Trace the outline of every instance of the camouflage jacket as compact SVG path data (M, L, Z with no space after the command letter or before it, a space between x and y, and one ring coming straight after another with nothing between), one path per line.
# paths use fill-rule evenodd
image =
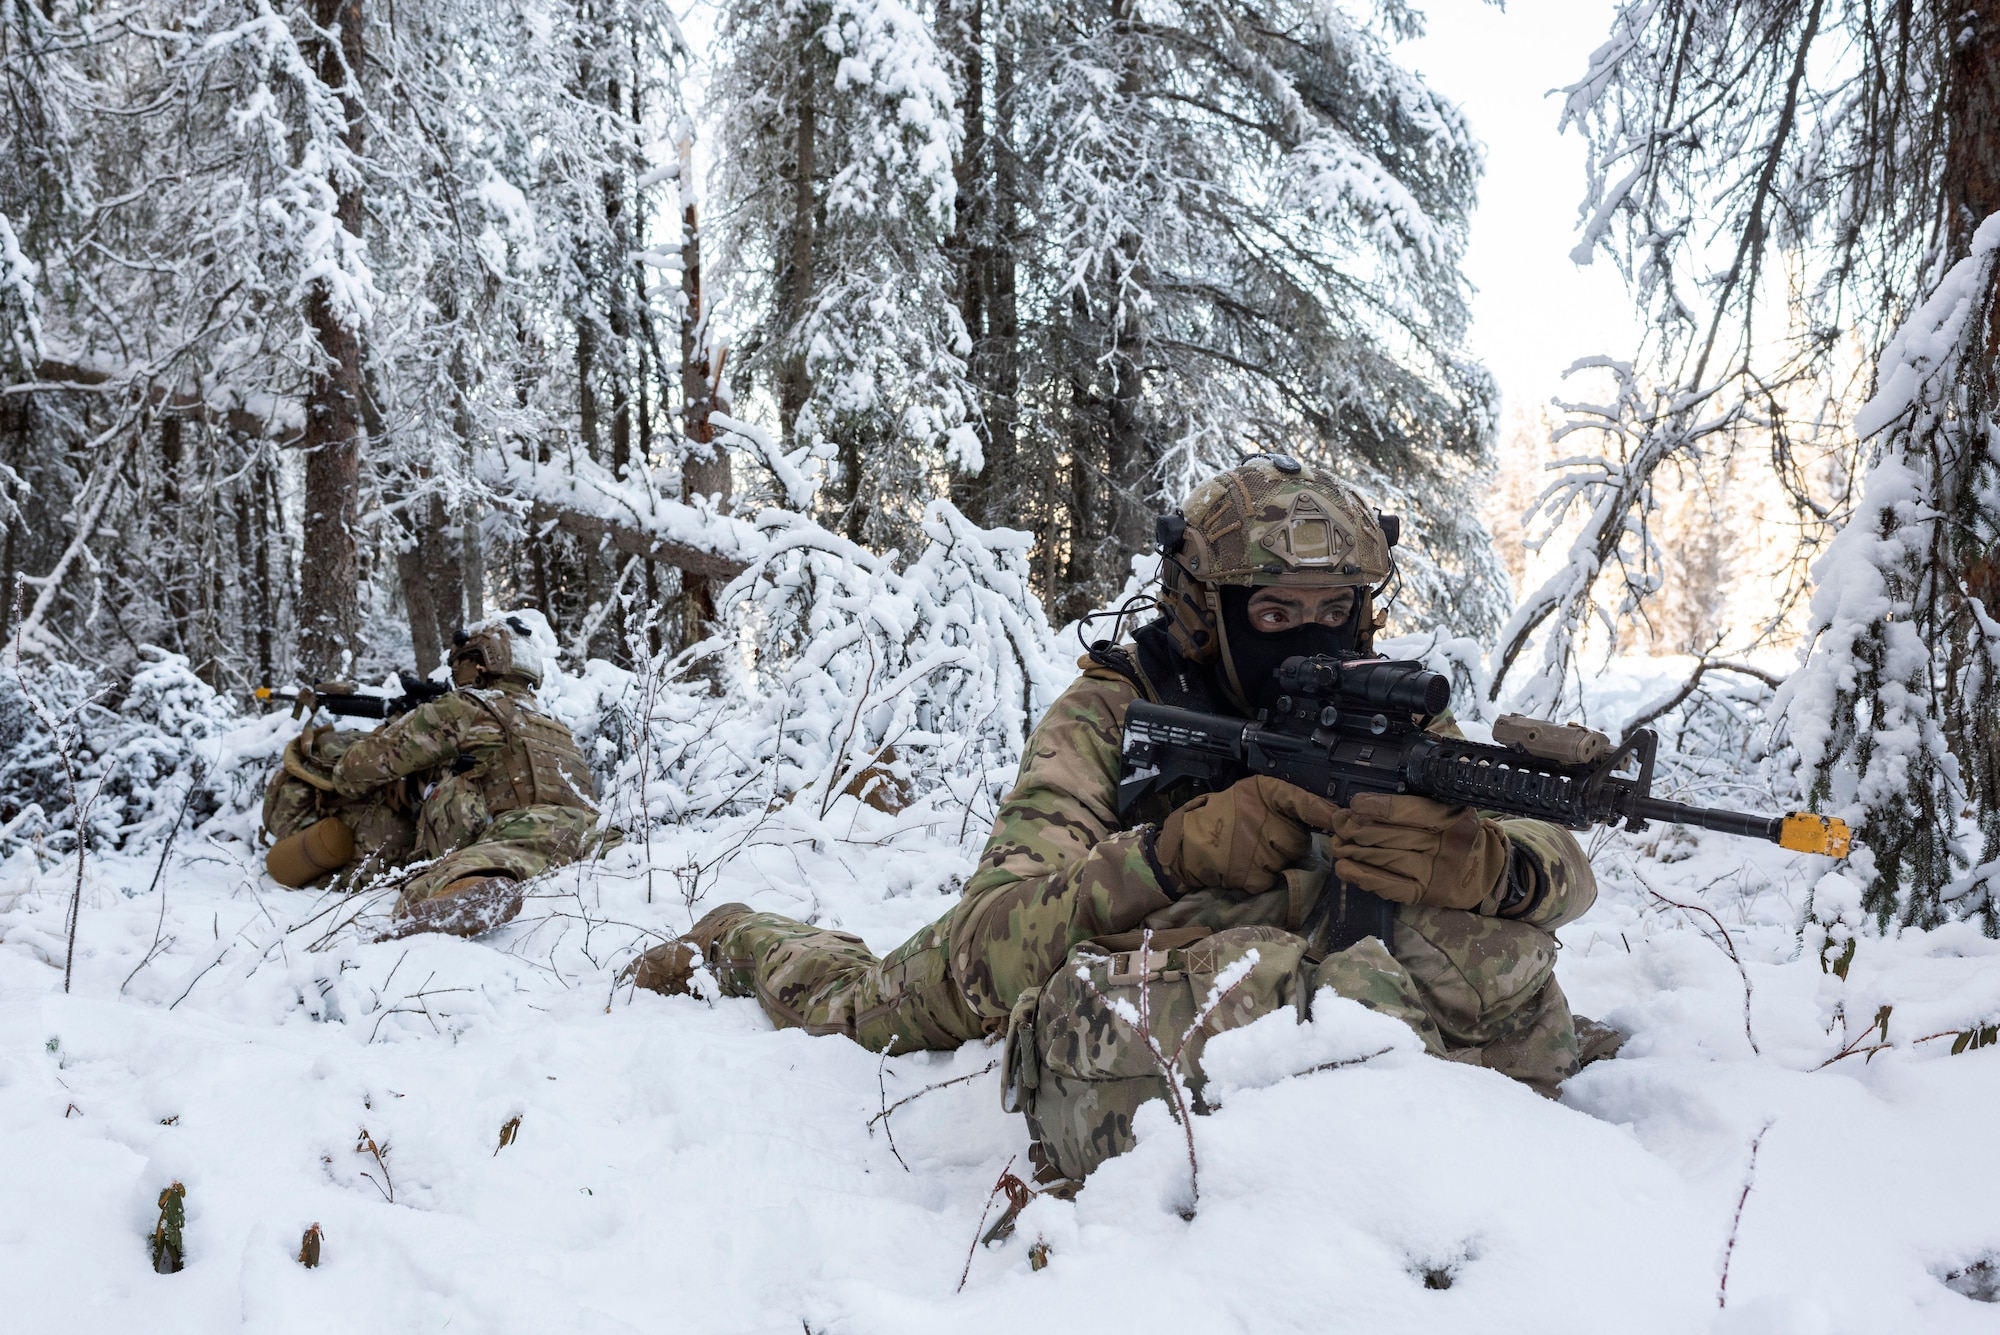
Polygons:
M1003 801L990 838L952 921L952 967L975 1010L1001 1012L1022 992L1045 982L1076 943L1136 928L1195 924L1215 928L1257 922L1297 926L1303 896L1315 896L1326 874L1301 872L1288 877L1289 888L1256 897L1198 892L1177 902L1164 890L1141 845L1143 828L1162 819L1173 802L1142 804L1123 819L1116 810L1124 712L1140 691L1125 677L1085 659L1085 672L1052 706L1031 737L1014 786ZM1520 854L1515 868L1540 879L1526 923L1548 930L1581 914L1595 898L1595 879L1581 846L1566 830L1538 821L1506 820L1502 827ZM1490 915L1497 910L1498 890L1479 911Z
M532 708L526 689L504 685L489 689L463 688L421 705L380 730L354 742L332 772L336 792L357 797L406 775L423 777L421 842L432 857L477 837L495 815L532 806L554 806L594 811L595 781L568 728Z

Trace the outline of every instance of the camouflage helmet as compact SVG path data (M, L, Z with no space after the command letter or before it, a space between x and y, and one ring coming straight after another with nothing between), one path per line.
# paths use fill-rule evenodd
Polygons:
M1373 630L1372 590L1388 580L1400 524L1396 517L1376 515L1353 490L1324 469L1279 453L1256 457L1195 487L1177 512L1159 517L1156 540L1163 559L1161 607L1171 636L1182 654L1197 662L1213 662L1219 653L1220 588L1225 585L1353 586L1358 590L1354 614L1364 650Z
M543 677L541 657L532 644L533 630L518 616L504 616L458 632L453 636L454 646L449 660L454 684L462 687L511 679L539 687Z

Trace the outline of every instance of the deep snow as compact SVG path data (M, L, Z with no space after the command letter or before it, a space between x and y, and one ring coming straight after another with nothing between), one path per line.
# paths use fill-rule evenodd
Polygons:
M1963 928L1861 940L1845 982L1798 936L1799 909L1826 865L1715 835L1596 836L1601 903L1564 933L1560 976L1575 1006L1633 1035L1619 1059L1589 1069L1552 1104L1492 1073L1424 1058L1394 1024L1327 997L1308 1028L1273 1017L1209 1047L1224 1106L1196 1123L1202 1202L1188 1221L1185 1143L1159 1107L1137 1151L1102 1168L1075 1203L1037 1199L1009 1241L967 1256L996 1177L1027 1145L990 1072L922 1096L870 1130L883 1104L989 1065L997 1047L882 1060L843 1040L774 1032L752 1001L634 996L611 986L617 964L703 907L734 898L843 927L885 950L943 910L978 850L960 809L892 818L845 801L823 819L801 808L662 832L652 846L651 892L638 849L543 885L519 923L476 943L432 938L370 945L345 906L273 887L243 842L182 833L158 890L147 892L158 850L89 863L72 994L61 994L62 924L75 864L24 849L0 867L0 1267L9 1331L846 1332L1032 1330L1872 1332L2000 1330L2000 1307L1963 1297L1942 1278L2000 1249L2000 1168L1981 1135L2000 1098L2000 1049L1951 1054L1949 1033L2000 1017L2000 945ZM187 1185L188 1268L154 1275L145 1245L162 1187ZM1743 961L1752 1001L1714 926L1655 900L1647 888L1716 913ZM1611 695L1646 699L1672 665L1639 664ZM1822 1064L1865 1035L1884 1004L1891 1047ZM1289 1071L1390 1045L1396 1050L1355 1066L1291 1079ZM294 1260L305 1227L324 1228L324 1265L309 1272ZM1733 1226L1726 1311L1716 1298ZM496 1151L501 1125L519 1116L518 1139ZM355 1150L365 1127L387 1162ZM1760 1130L1753 1187L1736 1218Z

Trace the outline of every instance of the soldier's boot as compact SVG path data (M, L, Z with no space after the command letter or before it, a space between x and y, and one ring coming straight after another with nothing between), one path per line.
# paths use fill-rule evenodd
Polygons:
M399 921L377 940L394 940L425 932L436 932L469 938L501 926L518 915L524 901L519 881L504 875L481 875L458 878L427 899L399 907Z
M716 942L727 931L753 911L742 903L729 903L717 907L706 914L679 938L649 949L627 965L618 980L666 995L690 995L693 975L702 964L713 961Z
M1623 1033L1609 1025L1586 1016L1576 1015L1574 1021L1578 1050L1578 1062L1580 1068L1598 1061L1614 1058L1621 1049L1627 1038Z

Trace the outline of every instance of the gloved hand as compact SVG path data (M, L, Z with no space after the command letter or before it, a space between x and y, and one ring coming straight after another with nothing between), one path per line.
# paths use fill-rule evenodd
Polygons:
M1261 893L1282 885L1282 871L1300 863L1309 849L1313 828L1329 829L1342 812L1334 803L1270 776L1250 776L1220 792L1203 795L1178 808L1163 822L1153 845L1158 864L1174 884L1166 889L1176 896L1199 887Z
M1395 902L1472 910L1500 886L1509 865L1510 845L1500 824L1465 806L1452 806L1414 795L1361 794L1346 809L1337 809L1330 824L1329 852L1337 875L1350 884Z

